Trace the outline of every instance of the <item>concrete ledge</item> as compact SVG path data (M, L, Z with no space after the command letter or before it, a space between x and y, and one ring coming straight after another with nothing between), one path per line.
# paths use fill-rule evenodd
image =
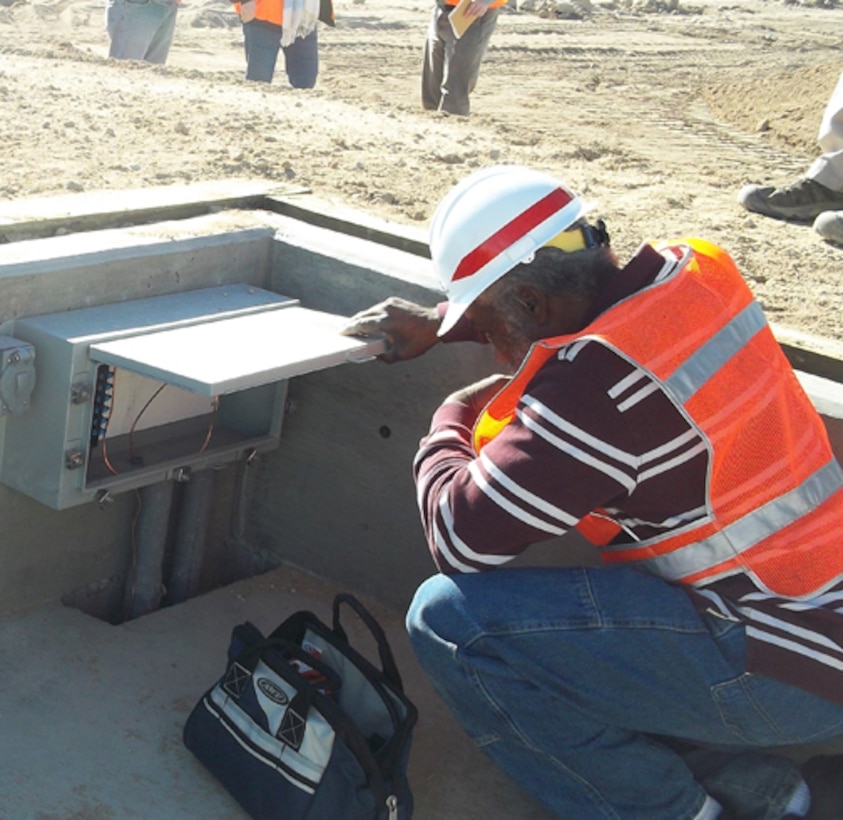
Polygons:
M426 229L409 227L376 218L363 212L343 207L304 193L292 195L271 195L266 198L263 207L308 223L365 239L427 258L430 257Z
M307 191L303 187L260 181L242 181L232 180L128 190L83 192L44 198L17 199L0 203L0 243L136 224L191 217L227 208L259 208L269 194L281 192L288 194Z
M776 339L782 347L792 366L796 369L843 384L843 343L835 340L809 335L793 329L771 324Z

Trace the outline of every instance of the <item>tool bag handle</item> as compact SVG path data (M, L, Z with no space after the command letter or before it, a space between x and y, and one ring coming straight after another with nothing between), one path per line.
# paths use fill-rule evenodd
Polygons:
M383 629L374 617L357 598L348 593L340 593L335 598L333 604L333 631L344 641L348 644L348 637L340 621L340 607L344 603L351 607L360 618L368 629L374 639L377 646L383 674L399 691L403 693L403 683L397 665Z

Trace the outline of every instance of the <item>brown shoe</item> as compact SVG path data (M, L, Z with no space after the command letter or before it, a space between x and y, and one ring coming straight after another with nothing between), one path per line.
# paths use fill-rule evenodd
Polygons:
M784 220L814 220L821 212L843 210L843 192L834 191L808 178L804 178L791 185L779 188L761 185L748 185L741 189L738 196L738 202L749 211Z

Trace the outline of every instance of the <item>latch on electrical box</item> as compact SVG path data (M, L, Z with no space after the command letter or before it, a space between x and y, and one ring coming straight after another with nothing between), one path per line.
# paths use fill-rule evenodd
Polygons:
M0 336L0 415L21 415L28 409L35 384L35 351L33 345L8 336Z

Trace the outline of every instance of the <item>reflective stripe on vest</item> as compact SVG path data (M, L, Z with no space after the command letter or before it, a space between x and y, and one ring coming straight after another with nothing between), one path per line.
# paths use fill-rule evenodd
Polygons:
M643 543L603 547L609 551L623 551L630 554L628 560L636 560L656 574L669 580L678 580L701 573L733 560L737 556L806 516L837 494L843 485L843 470L835 459L829 462L790 492L771 501L724 528L710 537L701 539L663 555L647 558L633 559L631 554L635 552L647 552L650 548Z
M748 573L770 590L789 597L805 597L843 577L843 470L832 455L824 425L802 390L758 306L731 259L721 249L699 240L689 240L688 245L662 248L665 258L674 260L673 269L655 283L609 309L579 334L539 341L506 388L489 403L474 429L477 453L509 423L531 378L552 355L564 356L566 348L586 340L606 345L660 383L665 393L698 431L710 451L706 493L707 516L701 521L647 540L603 547L604 562L632 562L668 580L701 585L738 572ZM606 545L620 527L608 528L601 510L581 521L580 529L597 544Z
M685 403L712 375L725 365L737 352L741 350L756 333L766 326L766 321L761 308L757 302L752 302L738 315L716 333L679 367L674 372L665 382L665 386L681 404Z

